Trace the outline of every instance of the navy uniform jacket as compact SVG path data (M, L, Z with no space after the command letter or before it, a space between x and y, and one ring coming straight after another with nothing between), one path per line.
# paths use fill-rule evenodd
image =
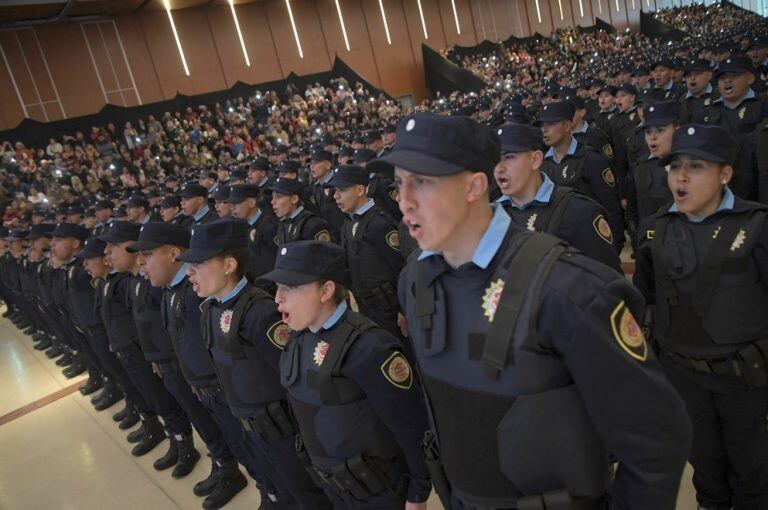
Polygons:
M317 208L319 214L328 224L333 240L339 240L340 230L344 221L344 215L338 207L333 196L333 188L326 188L320 183L313 184L311 200Z
M310 240L331 241L333 240L329 225L326 220L306 209L302 209L294 218L287 217L279 219L277 238L278 236L277 244L280 245L299 240Z
M582 132L574 132L573 135L577 140L580 143L600 153L610 161L614 159L614 151L612 143L608 135L603 130L596 126L588 125L586 131Z
M408 501L420 502L428 498L431 487L421 445L422 439L427 428L427 415L419 384L402 352L402 344L393 335L375 326L362 332L343 357L340 367L340 378L353 384L355 396L351 400L339 405L324 405L317 384L317 376L339 325L352 313L343 302L319 332L313 333L309 330L293 333L293 338L281 358L281 378L287 390L302 438L314 465L323 468L335 466L360 453L372 455L385 451L402 455L407 463L408 479ZM393 365L402 372L387 369Z
M377 173L371 179L367 188L367 195L374 200L377 206L398 221L402 218L402 213L395 198L395 190L391 188L394 181L391 177Z
M709 92L705 92L697 97L692 96L688 91L681 99L681 103L683 106L683 119L681 119L683 123L705 123L706 111L713 101L720 97L719 92L714 88Z
M192 222L190 226L198 225L207 223L218 219L218 216L212 206L209 206L209 210L198 220L196 220L192 216Z
M653 158L640 162L634 166L628 174L626 186L627 194L627 206L626 213L627 219L635 228L642 219L655 213L662 206L672 201L672 195L668 185L666 167L660 164L659 158Z
M471 261L453 269L440 254L421 253L422 260L412 260L404 271L399 290L421 376L429 398L444 469L456 495L490 499L489 506L512 506L493 503L563 488L564 478L576 478L570 489L579 494L579 481L596 495L608 485L608 451L620 461L609 491L615 505L624 510L674 510L680 478L689 452L692 430L683 402L669 383L634 318L644 316L643 297L619 273L578 253L566 253L556 260L542 286L537 303L524 303L511 339L505 367L492 378L488 376L489 365L482 361L483 344L505 287L516 277L498 265L526 237L499 206ZM436 294L431 337L425 336L415 296L417 277ZM589 449L569 450L585 442L575 440L588 430ZM588 482L590 473L598 479L597 486ZM529 322L535 309L535 323Z
M639 124L640 120L639 116L636 111L630 111L628 112L617 112L609 122L611 139L614 150L614 157L612 161L612 168L615 172L618 180L620 189L623 189L624 182L629 168L629 157L627 153L626 140L634 131L635 127Z
M74 320L75 324L81 328L88 329L104 327L101 320L97 313L95 305L96 291L91 278L85 270L80 260L67 264L67 307Z
M248 269L252 277L257 279L273 269L277 252L278 240L278 220L274 215L268 216L262 212L259 216L253 223L250 223L249 238L249 252Z
M620 252L624 239L623 212L620 201L619 186L612 170L610 162L599 153L577 143L573 154L566 154L560 162L556 163L552 156L547 155L542 163L541 171L547 174L556 185L575 188L593 198L604 207L607 213L606 218L611 228L616 248Z
M518 228L533 231L545 232L564 240L587 256L621 272L621 265L619 257L614 247L612 233L606 219L605 209L593 199L574 190L566 196L558 206L563 208L557 212L559 219L553 217L553 209L552 197L539 196L522 208L518 207L507 197L499 200ZM555 187L553 194L557 192Z

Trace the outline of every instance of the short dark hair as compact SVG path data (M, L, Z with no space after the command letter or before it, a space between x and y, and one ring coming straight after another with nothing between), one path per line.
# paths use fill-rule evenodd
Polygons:
M335 286L334 294L332 298L335 304L339 304L343 301L346 301L348 296L348 292L344 284L340 282L333 280L328 280L322 279L318 281L318 285L322 286L329 281L333 282Z
M247 275L249 258L249 250L247 246L233 248L224 250L218 257L225 258L230 257L234 258L237 263L236 276L237 274L238 279L242 278Z

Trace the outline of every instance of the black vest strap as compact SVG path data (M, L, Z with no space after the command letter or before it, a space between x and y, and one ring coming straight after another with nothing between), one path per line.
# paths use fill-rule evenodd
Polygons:
M537 296L554 262L565 250L565 243L557 238L544 234L532 234L519 249L507 256L507 261L499 266L492 278L495 280L500 272L507 271L507 276L493 319L488 329L481 359L486 365L486 374L488 378L495 380L508 363L513 362L509 352L518 319L526 298L529 294ZM545 260L553 261L543 266L544 271L539 270ZM536 303L531 302L535 313Z
M318 390L323 404L328 405L339 405L348 401L349 394L354 394L355 390L342 382L343 380L340 376L341 369L345 356L360 334L374 327L374 323L363 316L349 311L342 322L338 325L318 374L317 379Z
M572 188L563 186L556 186L552 195L549 206L545 210L550 212L541 225L540 231L553 234L557 232L567 207L567 205L576 190Z
M426 348L431 348L432 326L432 317L435 312L435 292L434 283L430 285L426 284L420 264L416 262L416 279L415 283L416 309L416 314L419 321L419 328L423 330L426 336L425 343Z
M653 240L651 248L653 264L655 273L655 280L657 285L663 293L663 297L671 308L679 306L679 296L678 289L671 280L666 269L666 265L663 253L663 244L666 231L669 223L670 217L665 215L657 219L655 223ZM657 294L657 302L659 297Z

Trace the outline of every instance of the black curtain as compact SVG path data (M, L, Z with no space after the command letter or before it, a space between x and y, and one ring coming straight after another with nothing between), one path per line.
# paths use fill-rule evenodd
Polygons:
M472 91L476 92L486 87L486 83L471 72L458 66L424 44L422 44L422 52L426 82L427 85L434 94L442 93L443 95L447 95L456 90L468 92Z
M640 29L641 33L653 39L660 39L665 42L672 41L682 41L687 35L686 33L662 22L656 19L653 14L642 11L640 13Z
M131 107L124 107L111 104L105 105L98 113L46 123L26 118L16 128L0 132L0 141L22 142L29 147L45 147L51 137L60 140L63 134L73 134L77 131L81 131L87 136L93 126L102 126L112 121L120 131L125 122L135 123L141 118L145 119L150 115L160 118L165 112L181 112L189 106L195 108L202 104L210 105L239 97L248 97L258 90L264 91L274 90L282 100L286 99L286 88L290 83L297 87L302 93L307 84L318 82L325 84L332 78L344 77L352 86L359 81L376 95L382 92L357 73L337 56L330 71L301 76L291 73L284 79L258 84L248 84L238 81L229 89L191 96L177 93L174 98L163 101ZM393 98L385 93L388 98Z

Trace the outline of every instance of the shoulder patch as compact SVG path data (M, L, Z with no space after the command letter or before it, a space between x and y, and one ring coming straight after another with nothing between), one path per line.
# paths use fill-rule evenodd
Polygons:
M613 245L613 239L612 232L610 226L604 216L601 214L595 218L593 222L593 226L595 230L599 237L609 244Z
M646 361L648 354L648 348L645 337L642 330L624 301L622 300L616 307L611 314L610 318L611 326L614 337L623 350L632 357L640 361Z
M407 390L412 387L413 380L413 376L411 368L408 362L402 353L398 352L393 352L381 366L381 370L385 378L396 387Z
M267 334L268 339L277 347L281 350L284 350L291 338L292 331L288 325L281 321L278 321L268 329Z
M602 147L602 153L606 156L610 158L613 158L614 154L613 149L610 143L606 144Z
M395 230L386 233L385 239L389 247L395 250L399 251L399 232Z
M616 184L614 175L611 169L609 168L605 168L602 172L602 176L604 181L607 185L611 187L615 187L615 183Z
M320 241L331 242L331 236L329 232L324 229L320 231L314 236L316 240Z

